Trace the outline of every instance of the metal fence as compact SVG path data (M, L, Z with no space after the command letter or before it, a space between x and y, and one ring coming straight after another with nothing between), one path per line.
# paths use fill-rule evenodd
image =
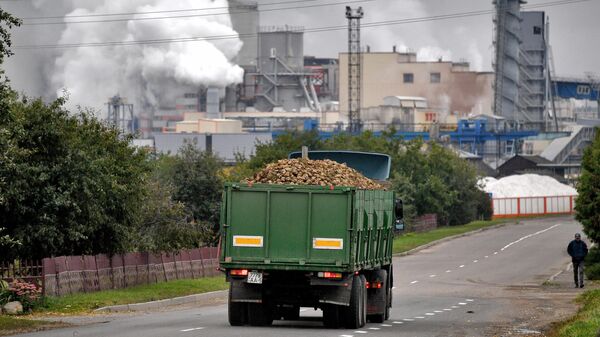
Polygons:
M570 214L574 213L576 195L572 195L568 196L551 196L529 197L497 198L492 198L493 210L493 218L501 218L523 216L548 215L553 214Z
M0 280L4 280L10 282L16 279L35 284L41 288L43 285L43 271L42 262L38 260L16 260L11 262L6 261L0 262Z
M135 253L119 254L111 256L101 254L99 255L65 256L46 258L41 261L18 261L0 264L0 279L10 280L17 279L35 283L42 288L44 295L59 296L83 292L91 292L103 290L124 288L139 285L182 279L194 279L219 275L218 266L218 247L207 247L180 251L175 253Z

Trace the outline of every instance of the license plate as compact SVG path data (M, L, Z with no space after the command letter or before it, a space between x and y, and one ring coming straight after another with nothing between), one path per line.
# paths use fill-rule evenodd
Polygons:
M263 274L260 272L259 272L252 271L248 273L247 279L247 283L258 284L262 284L263 280Z

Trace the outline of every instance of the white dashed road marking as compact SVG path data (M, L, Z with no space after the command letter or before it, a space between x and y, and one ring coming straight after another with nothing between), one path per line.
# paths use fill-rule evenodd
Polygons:
M204 329L204 327L195 327L197 328L192 328L180 330L182 332L187 332L199 330Z
M352 335L340 335L340 337L355 337Z
M438 310L433 311L436 313L441 313L444 311Z
M371 327L367 329L371 330L380 330L380 328L376 327Z
M459 268L461 268L465 267L465 265L460 265Z
M494 252L494 255L498 254L498 252Z
M415 319L423 319L426 317L422 316L415 316Z
M452 309L450 308L446 308L442 310L446 311L452 311Z
M460 302L457 304L462 305L463 305L463 306L468 304L464 302Z
M486 255L485 257L484 255L484 258L488 258L490 257Z
M402 324L405 322L397 321L392 322L395 324Z
M560 226L560 224L556 224L552 226L543 230L524 236L508 244L502 248L501 247L501 251L503 251L513 245L526 239L545 232L550 230L558 226Z
M419 282L418 280L413 280L415 281L410 282L410 284L415 284Z
M436 314L434 313L427 313L425 315L429 316L433 316Z
M473 260L473 263L477 263L479 261L477 260Z
M450 270L446 270L446 273L450 273L452 271Z
M402 320L409 322L413 321L415 320L410 318L406 318Z
M428 277L432 278L438 276L434 274L433 274Z
M393 325L387 324L381 324L382 327L390 327Z
M460 307L456 306L452 306L451 308L455 309Z
M354 331L354 333L364 334L369 333L367 331L357 330L358 331Z
M475 300L471 299L466 299L467 302L472 302Z

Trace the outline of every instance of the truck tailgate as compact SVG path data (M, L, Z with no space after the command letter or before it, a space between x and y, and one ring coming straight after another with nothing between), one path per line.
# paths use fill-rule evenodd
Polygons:
M240 185L226 186L226 201L223 207L224 230L223 261L227 264L234 265L238 263L268 269L313 269L320 267L341 267L349 265L350 252L352 196L353 190L349 188L340 188L330 189L324 187L257 185L251 187Z

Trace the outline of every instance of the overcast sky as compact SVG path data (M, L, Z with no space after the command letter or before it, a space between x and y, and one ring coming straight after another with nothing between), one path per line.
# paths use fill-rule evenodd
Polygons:
M492 14L471 17L369 28L364 28L362 32L362 45L369 45L372 51L391 51L393 45L397 45L400 52L407 48L417 52L421 58L469 61L475 70L490 71L491 67L493 29ZM558 6L536 8L531 10L544 10L550 20L550 39L553 49L556 74L560 76L583 76L586 71L600 74L600 0L591 0ZM362 6L365 13L363 23L423 17L493 9L492 0L374 0L355 2L350 6ZM296 25L311 28L346 25L345 8L347 1L333 0L313 0L286 6L301 6L337 2L341 3L333 6L261 12L261 25ZM37 51L17 51L7 64L8 74L16 88L27 92L31 95L44 95L43 90L47 90L47 73L52 64L51 60L56 51L46 49ZM18 0L0 1L0 6L21 17L47 15L63 15L77 5L96 3L92 0ZM332 32L310 33L305 34L305 54L323 57L337 57L337 53L347 51L347 31L341 30ZM30 26L18 28L13 34L13 45L57 43L65 25L49 26ZM554 2L558 0L545 1L529 1L528 6ZM260 0L259 3L280 2L271 0ZM41 8L36 9L34 4Z
M391 51L393 45L404 46L434 57L450 55L455 62L463 58L469 61L479 70L491 70L493 29L492 14L454 19L369 28L363 30L362 39L363 45L370 45L372 51ZM545 11L550 21L550 40L554 53L556 73L560 75L582 75L587 71L600 72L600 0L531 9L538 11ZM355 7L361 5L365 13L363 22L374 22L407 18L436 16L441 14L460 13L482 10L493 9L492 0L376 0L362 4L351 4ZM266 12L261 14L262 24L280 24L303 25L307 27L341 25L346 23L344 5L335 7L304 9L291 15L282 15L282 13ZM306 54L334 56L339 52L347 49L347 31L315 33L305 35L305 50ZM530 1L526 6L556 1Z

